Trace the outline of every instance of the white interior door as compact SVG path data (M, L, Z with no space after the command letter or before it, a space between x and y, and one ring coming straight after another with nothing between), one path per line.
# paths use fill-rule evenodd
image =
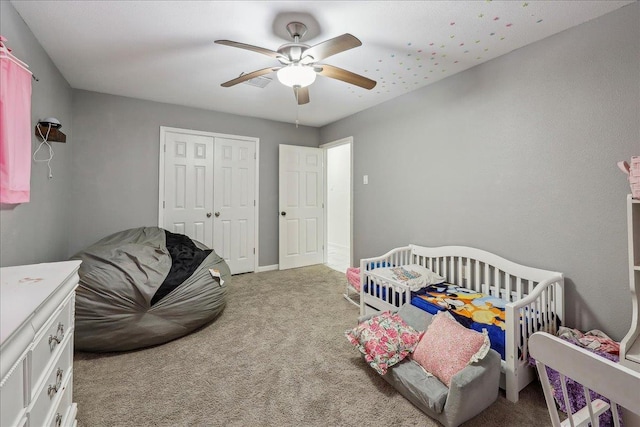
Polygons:
M179 132L165 132L163 153L165 158L164 173L164 194L160 204L164 214L164 221L160 226L174 233L183 234L204 244L209 247L213 247L213 220L212 216L213 198L213 137Z
M280 270L322 263L324 262L323 242L324 238L324 205L323 150L318 148L283 145L279 145L279 152L279 266Z
M214 247L220 256L226 260L230 267L232 274L254 271L255 259L255 185L255 163L256 152L255 141L240 140L216 137L215 141L214 170L214 208Z

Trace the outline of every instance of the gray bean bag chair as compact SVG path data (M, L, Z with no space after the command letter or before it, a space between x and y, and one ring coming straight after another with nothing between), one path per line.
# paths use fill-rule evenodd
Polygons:
M103 239L75 255L71 259L83 260L79 271L80 281L76 294L75 348L79 350L97 352L126 351L159 344L181 337L216 318L223 311L230 272L227 263L213 251L185 236L172 233L157 227L143 227L118 232ZM209 268L220 271L223 285L211 275Z

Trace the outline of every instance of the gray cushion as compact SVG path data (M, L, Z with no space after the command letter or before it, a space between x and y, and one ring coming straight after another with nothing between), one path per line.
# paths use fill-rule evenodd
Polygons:
M413 360L406 359L395 366L383 377L392 385L405 396L410 396L411 401L420 408L427 408L436 413L441 413L446 402L449 389L434 376L428 376L422 368Z
M398 311L398 313L407 324L415 329L419 331L425 331L431 322L433 316L425 311L410 304L411 303L405 303Z

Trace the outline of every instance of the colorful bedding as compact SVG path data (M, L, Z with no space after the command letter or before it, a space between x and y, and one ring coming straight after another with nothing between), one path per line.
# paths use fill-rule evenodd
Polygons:
M480 332L486 328L491 342L491 347L498 352L503 360L505 359L505 301L496 297L447 283L431 285L413 293L411 304L434 315L439 311L448 310L461 325Z

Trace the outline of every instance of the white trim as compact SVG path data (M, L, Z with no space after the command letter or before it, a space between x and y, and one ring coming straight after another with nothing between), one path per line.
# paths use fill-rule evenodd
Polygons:
M324 154L324 200L326 205L328 198L327 181L328 177L327 168L327 150L334 147L347 144L350 144L350 215L349 260L349 266L353 266L353 239L354 211L353 213L354 202L353 198L354 192L354 141L352 136L351 136L320 145L319 148L323 148ZM327 208L324 211L324 221L325 225L324 230L324 263L326 264L328 260L328 223Z
M256 269L256 273L263 272L279 270L279 264L273 264L275 265L265 266L260 266Z
M158 210L158 226L163 229L164 219L163 201L165 186L164 180L165 150L165 136L167 132L179 133L183 133L200 136L206 136L214 138L214 144L216 137L230 139L236 139L246 141L253 141L255 144L255 190L254 194L255 200L254 231L254 243L255 247L254 266L254 271L258 271L260 267L258 262L259 258L259 202L260 196L259 187L260 139L256 137L243 136L179 128L163 126L160 126L159 151L159 175L158 179L159 185Z

